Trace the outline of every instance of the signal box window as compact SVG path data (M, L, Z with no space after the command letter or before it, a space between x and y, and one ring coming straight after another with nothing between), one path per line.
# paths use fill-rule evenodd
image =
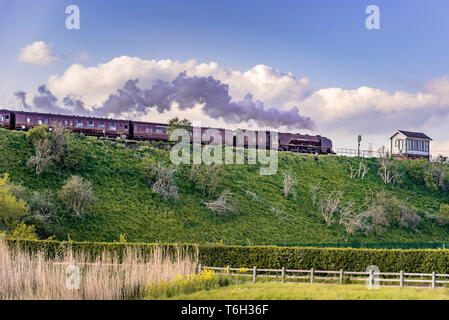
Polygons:
M109 129L110 130L116 131L116 124L110 124Z
M0 122L3 122L4 120L3 115L0 114Z
M76 120L76 127L79 128L83 128L83 122L81 121Z
M92 128L90 129L94 128L94 121L88 121L87 128Z
M152 133L153 132L153 128L151 127L147 127L146 129L146 133Z
M26 122L29 123L31 122L31 118L27 117Z

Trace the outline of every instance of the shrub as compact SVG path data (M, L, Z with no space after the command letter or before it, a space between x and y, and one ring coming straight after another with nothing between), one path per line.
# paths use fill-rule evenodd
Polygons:
M166 198L172 198L176 199L179 198L178 192L178 188L174 179L174 175L178 169L175 167L166 166L159 163L151 166L148 176L148 180L151 184L152 181L152 191L165 197Z
M87 149L82 146L81 142L77 139L72 137L72 138L68 140L65 146L64 153L62 157L62 163L65 168L72 172L82 172L86 169L87 165L92 159Z
M27 140L34 145L37 141L42 141L49 138L49 127L46 125L39 125L41 126L36 126L32 128L27 131L26 136Z
M425 159L417 159L415 160L409 161L407 164L407 173L410 178L416 183L420 184L424 184L424 173L426 168L429 162Z
M57 122L56 122L51 129L50 135L51 147L52 156L55 161L59 162L61 159L64 153L67 142L69 138L70 132L66 129L64 127L61 123Z
M35 173L39 175L44 172L47 168L51 166L53 161L53 158L51 154L51 145L48 139L38 140L34 143L35 155L33 156L27 161L26 166L35 170Z
M290 170L286 172L284 172L283 177L283 194L285 198L287 198L289 194L293 193L294 191L294 187L296 184L297 182L294 173Z
M9 178L8 174L6 174L2 177L0 177L0 222L5 226L10 229L15 227L19 223L20 219L28 215L29 210L27 205L24 200L16 198L10 191Z
M59 193L59 197L64 204L70 208L74 212L76 216L82 216L86 208L95 201L91 183L78 176L73 176L67 180Z
M216 191L223 179L224 170L224 166L219 164L207 165L198 165L194 164L191 168L190 173L189 180L194 182L196 189L200 191L203 196L212 196L216 195Z
M412 210L408 208L403 208L402 212L401 213L398 218L398 223L399 227L406 229L412 229L416 230L417 226L419 225L421 221L421 217L415 212Z
M12 239L32 240L36 240L39 238L38 237L36 233L36 229L34 225L27 226L25 223L19 223L14 230L11 231L8 235L8 237Z
M445 225L449 224L449 204L441 203L440 206L439 210L434 216L436 222L441 225Z
M318 201L318 206L319 210L325 221L329 226L334 222L334 218L338 212L341 199L344 193L340 190L336 191L333 191L329 194L323 194Z
M236 210L231 197L232 195L228 190L224 190L218 198L217 200L209 202L203 202L205 206L215 213L221 215L225 215L230 213L234 213Z

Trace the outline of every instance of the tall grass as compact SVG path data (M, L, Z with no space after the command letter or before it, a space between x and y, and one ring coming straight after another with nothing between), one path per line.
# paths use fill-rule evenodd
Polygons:
M159 247L154 250L149 258L144 259L137 251L130 249L120 258L116 255L104 253L93 261L89 261L83 254L76 255L70 250L63 256L51 260L45 258L44 253L31 254L19 249L12 249L7 246L4 240L0 237L0 299L36 299L43 300L54 299L58 300L73 299L98 299L102 300L117 299L139 299L143 288L149 283L165 283L180 276L194 273L197 267L197 255L193 256L179 251L175 258L171 258L163 247ZM66 269L73 265L79 267L79 288L69 289L76 286L74 269Z

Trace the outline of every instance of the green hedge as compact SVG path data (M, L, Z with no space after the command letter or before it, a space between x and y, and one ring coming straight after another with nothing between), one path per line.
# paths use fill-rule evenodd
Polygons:
M449 273L449 250L437 249L369 249L335 248L287 247L265 246L240 246L172 244L164 246L172 256L180 250L194 254L199 251L199 259L201 264L205 266L223 266L240 267L279 268L283 267L295 269L302 269L331 270L364 271L368 265L377 265L382 272L395 272L400 271L426 273L434 271L438 273ZM121 254L128 248L134 248L146 255L160 244L74 242L42 241L30 241L8 240L8 244L12 247L20 246L31 252L44 251L50 257L62 254L71 246L76 254L82 252L89 257L93 258L97 257L104 251Z

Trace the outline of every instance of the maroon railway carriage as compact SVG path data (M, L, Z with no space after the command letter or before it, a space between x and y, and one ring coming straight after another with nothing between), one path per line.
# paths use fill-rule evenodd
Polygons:
M0 110L0 127L6 128L10 128L14 120L14 113L10 112L12 111L4 110Z
M138 139L144 140L148 139L158 141L168 141L169 136L166 130L167 126L166 124L147 122L140 122L132 121L132 134L133 138ZM197 132L197 130L189 130L190 139L192 142ZM220 133L224 145L225 142L225 129L217 129ZM212 133L210 137L209 142L215 141L219 136ZM211 128L201 128L201 136L203 136L206 130ZM206 144L207 142L202 141Z
M48 125L49 127L58 122L73 132L77 132L91 135L116 137L121 136L129 137L130 135L129 121L123 120L117 120L102 118L79 116L74 116L55 114L48 114L31 112L15 111L15 129L27 130L32 127L40 125Z
M159 141L168 141L168 135L166 131L166 125L158 123L144 122L140 122L132 121L132 135L135 139L144 140L149 139Z
M32 127L40 125L47 125L51 128L54 123L58 122L71 131L83 133L87 135L105 136L112 137L124 136L127 138L145 140L168 141L169 136L166 131L167 125L158 123L146 122L139 122L92 117L64 115L56 114L18 111L0 110L0 127L4 127L21 130L27 130ZM326 137L286 133L278 133L279 139L279 151L287 151L305 153L332 154L332 141ZM257 139L258 131L244 130L243 142L244 147L254 146ZM202 141L206 145L220 138L216 133L210 132L208 141ZM223 144L231 145L226 140L226 129L217 129L220 133ZM237 141L237 132L233 130L232 145L242 144L242 141ZM270 149L270 133L267 131L266 142L266 149ZM195 139L198 130L190 130L190 137L191 141ZM205 135L205 131L212 128L206 128L202 127L201 132L202 140L207 139Z

